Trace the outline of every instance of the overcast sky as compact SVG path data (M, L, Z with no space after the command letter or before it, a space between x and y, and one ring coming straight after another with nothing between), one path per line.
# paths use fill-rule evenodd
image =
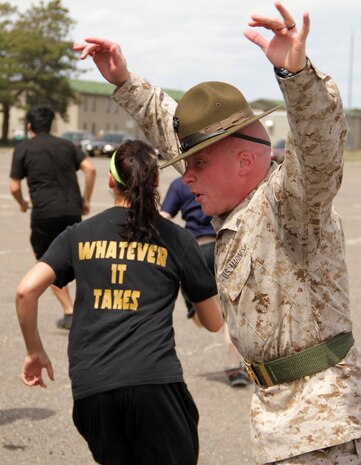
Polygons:
M71 34L71 40L80 41L89 36L104 37L120 44L127 59L129 69L158 86L184 90L202 81L213 80L225 81L238 87L250 101L260 98L280 99L281 95L275 80L272 68L260 49L243 36L251 13L259 13L274 16L278 15L272 0L134 0L127 1L115 0L62 0L62 4L67 8L76 25ZM284 0L283 4L288 8L298 24L302 23L302 13L309 10L311 21L311 29L307 44L307 53L315 65L332 76L339 86L345 107L361 107L361 0ZM80 79L103 80L90 59L79 67L90 70L80 76ZM11 5L16 5L23 11L33 4L38 5L40 0L10 0Z

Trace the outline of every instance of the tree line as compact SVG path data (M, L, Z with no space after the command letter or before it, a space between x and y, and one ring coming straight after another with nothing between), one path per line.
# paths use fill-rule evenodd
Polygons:
M60 0L53 0L46 3L42 0L38 5L32 5L25 11L21 11L16 7L7 2L0 3L0 110L3 115L0 142L8 143L10 112L13 107L23 108L26 112L32 105L43 104L49 104L62 118L67 119L67 109L70 103L76 101L76 96L70 87L68 79L77 71L77 55L71 50L72 42L68 39L75 22L69 15L69 10L63 7Z

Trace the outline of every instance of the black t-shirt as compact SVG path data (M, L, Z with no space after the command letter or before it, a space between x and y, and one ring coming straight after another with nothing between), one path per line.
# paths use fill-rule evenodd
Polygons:
M10 175L11 178L20 179L26 178L32 203L32 217L38 219L52 218L66 216L80 216L82 212L82 200L76 173L85 155L72 142L43 133L39 133L34 137L19 144L14 150Z
M57 277L56 284L61 287L76 278L76 297L68 351L73 393L74 398L81 398L123 386L146 384L159 384L183 381L182 369L175 350L174 332L172 324L172 315L180 284L194 303L204 300L217 294L215 279L205 263L195 239L186 230L160 216L158 222L160 237L147 242L126 242L121 236L121 225L127 218L128 208L114 207L68 228L57 237L41 260L53 268Z

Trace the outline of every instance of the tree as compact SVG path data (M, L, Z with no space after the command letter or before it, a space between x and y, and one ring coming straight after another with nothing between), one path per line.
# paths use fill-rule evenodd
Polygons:
M0 3L0 102L3 119L1 142L8 142L8 136L10 113L11 108L15 106L27 109L36 104L49 104L63 119L67 119L67 109L69 105L76 97L69 84L68 78L77 70L77 58L71 47L71 41L66 40L75 22L68 16L68 10L61 5L61 0L52 0L46 4L41 0L38 6L33 5L27 10L21 13L16 7L12 7L9 3Z

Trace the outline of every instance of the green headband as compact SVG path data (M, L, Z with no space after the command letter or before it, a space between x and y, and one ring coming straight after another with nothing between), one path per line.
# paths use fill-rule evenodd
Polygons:
M112 156L110 163L110 171L112 175L116 180L118 183L124 186L126 186L126 185L122 179L120 177L118 173L115 165L115 161L116 151L115 151Z

